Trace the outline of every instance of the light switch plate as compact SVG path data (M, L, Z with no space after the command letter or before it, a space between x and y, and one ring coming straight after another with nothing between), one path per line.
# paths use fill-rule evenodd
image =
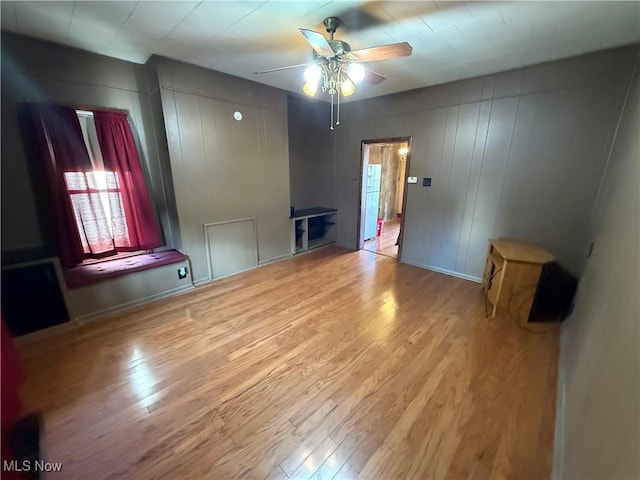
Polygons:
M418 182L418 178L415 176L409 176L407 180L408 183L411 184L416 184Z

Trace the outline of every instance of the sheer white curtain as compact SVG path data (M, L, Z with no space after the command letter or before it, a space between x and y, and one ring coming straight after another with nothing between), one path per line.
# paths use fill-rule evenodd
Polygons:
M78 118L91 164L93 170L87 171L68 171L64 174L68 191L73 205L76 221L85 253L95 255L111 253L118 247L130 247L130 242L120 189L120 184L117 172L105 171L103 158L99 147L95 124L92 113L79 111Z

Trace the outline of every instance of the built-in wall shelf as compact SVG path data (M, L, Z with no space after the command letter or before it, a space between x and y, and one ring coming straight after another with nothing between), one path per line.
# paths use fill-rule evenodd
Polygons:
M291 252L293 255L305 252L314 248L330 244L336 242L336 209L321 207L314 207L294 211L291 217Z

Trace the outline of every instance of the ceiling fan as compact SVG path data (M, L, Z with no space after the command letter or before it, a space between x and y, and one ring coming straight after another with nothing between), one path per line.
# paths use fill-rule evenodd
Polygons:
M261 74L297 68L306 67L303 92L311 97L315 96L319 88L331 96L331 129L333 129L333 112L334 96L337 95L338 109L336 125L340 124L339 117L339 104L340 94L346 97L355 93L355 84L362 80L374 85L383 81L387 78L363 66L360 63L383 60L412 55L412 48L408 42L395 43L356 50L351 50L351 46L346 42L334 38L334 34L341 24L340 18L334 17L327 17L323 22L330 36L327 40L322 34L308 29L300 28L300 32L313 49L313 62L282 67L255 72Z

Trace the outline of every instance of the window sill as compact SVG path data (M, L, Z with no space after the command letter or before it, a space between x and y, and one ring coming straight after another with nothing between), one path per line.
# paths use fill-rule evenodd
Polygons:
M183 262L188 258L185 255L175 250L165 251L124 257L102 261L98 263L84 264L72 268L64 269L64 275L67 285L70 289L83 287L110 279L136 272L144 271L162 266Z
M78 267L82 266L93 265L106 262L111 262L141 255L154 253L150 250L139 250L141 251L118 253L118 254L105 257L84 260L82 263L77 265Z

